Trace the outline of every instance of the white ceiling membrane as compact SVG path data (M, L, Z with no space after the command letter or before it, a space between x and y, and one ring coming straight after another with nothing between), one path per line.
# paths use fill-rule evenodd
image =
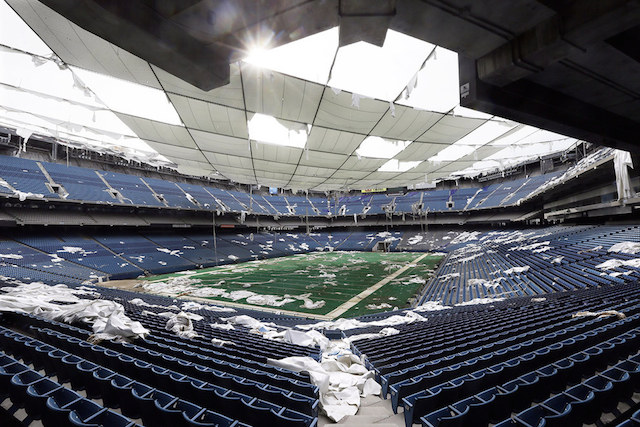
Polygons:
M90 33L35 0L0 0L0 125L51 136L63 142L106 150L154 164L170 164L181 173L228 179L239 183L325 191L421 185L440 178L480 173L572 147L576 140L459 106L457 54L398 32L389 31L382 48L360 42L339 48L337 27L270 50L268 45L253 45L245 60L230 64L230 84L205 92Z

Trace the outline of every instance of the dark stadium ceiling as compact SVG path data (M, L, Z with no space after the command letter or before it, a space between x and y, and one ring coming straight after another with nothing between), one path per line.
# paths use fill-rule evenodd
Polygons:
M219 174L234 181L300 189L326 190L403 186L498 167L538 153L534 148L546 143L548 152L569 148L576 138L629 150L636 148L640 125L640 67L637 50L640 40L640 6L638 1L510 1L414 0L396 1L336 0L310 1L202 0L115 1L99 0L5 0L46 45L45 51L2 43L13 54L30 54L41 69L50 61L73 75L72 86L94 96L81 102L93 108L92 124L55 117L57 136L83 141L144 142L185 173L203 175ZM106 74L128 86L127 106L102 81ZM1 104L14 118L2 124L25 124L24 107ZM342 77L379 54L380 63L369 63L349 80ZM263 60L246 59L258 47L271 49ZM15 75L11 85L2 80L3 90L26 89ZM273 66L273 55L288 56L290 67ZM117 121L123 129L104 131L103 121ZM452 50L460 55L460 82L455 68L445 68L457 59ZM46 92L47 96L78 104L70 96ZM36 115L45 129L53 118L44 113ZM303 52L290 47L315 39ZM307 71L293 71L293 62L307 66ZM535 126L573 137L568 138L531 127ZM441 86L452 87L454 102ZM268 138L287 139L286 147ZM368 75L380 80L365 86ZM260 129L269 129L271 136L260 135ZM482 114L468 110L464 106L490 113ZM29 94L44 92L28 87ZM433 83L444 75L452 78ZM458 106L458 88L463 96Z

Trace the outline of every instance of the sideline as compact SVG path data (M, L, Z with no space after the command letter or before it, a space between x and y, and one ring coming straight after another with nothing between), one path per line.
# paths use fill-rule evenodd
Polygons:
M251 305L227 301L216 300L193 296L186 294L177 298L181 300L194 300L212 305L228 306L229 307L240 308L253 311L268 312L305 318L311 318L319 320L332 320L328 315L324 315L286 310L275 307ZM229 313L229 316L233 316L233 313Z
M328 317L333 319L341 315L360 302L366 297L372 294L402 273L410 268L410 265L417 263L429 255L429 253L425 253L407 264L406 266L401 268L395 272L353 297L326 315Z

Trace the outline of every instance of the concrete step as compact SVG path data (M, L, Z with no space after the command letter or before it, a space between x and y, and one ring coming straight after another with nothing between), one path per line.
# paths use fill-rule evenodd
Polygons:
M338 423L333 423L330 421L321 424L324 426L360 427L373 425L378 426L397 427L405 425L402 415L397 415L393 413L390 407L370 406L368 407L361 407L357 415L351 416L345 418Z

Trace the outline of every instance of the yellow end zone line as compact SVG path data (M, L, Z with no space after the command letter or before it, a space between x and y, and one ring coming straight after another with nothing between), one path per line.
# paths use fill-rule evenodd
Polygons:
M386 284L410 268L412 264L416 264L429 255L429 253L425 253L398 270L350 299L326 315L328 317L332 319L338 317L360 302L366 297L372 294Z

